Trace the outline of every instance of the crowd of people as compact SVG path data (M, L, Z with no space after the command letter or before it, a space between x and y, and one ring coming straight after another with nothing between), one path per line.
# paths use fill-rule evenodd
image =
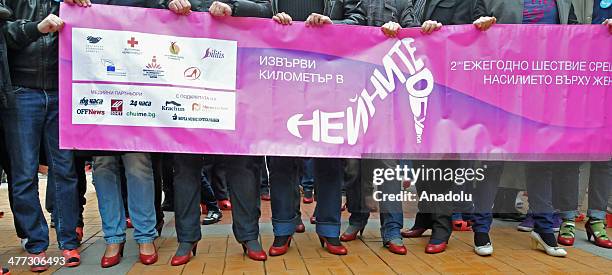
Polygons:
M58 35L64 23L59 16L59 0L0 0L0 82L2 167L8 175L9 196L16 232L31 259L31 271L47 271L46 252L49 245L49 228L38 197L38 168L42 159L48 166L46 210L51 212L59 247L68 267L78 266L81 262L79 248L83 233L82 216L86 183L84 175L86 161L91 157L94 182L106 247L100 263L105 269L121 262L128 226L134 228L134 238L139 246L139 260L146 265L156 263L158 255L154 242L163 229L163 211L174 211L178 246L171 265L185 265L196 253L201 234L201 224L212 224L222 219L222 210L232 210L234 236L250 259L259 261L286 253L290 247L292 235L306 230L301 218L300 201L311 204L316 197L316 210L310 221L315 224L321 245L331 254L344 255L350 251L342 243L354 240L363 232L373 208L379 208L382 243L391 253L407 254L402 238L419 238L429 228L432 232L425 253L439 253L445 250L453 230L472 230L474 234L474 252L483 257L494 253L489 233L494 215L514 219L522 219L513 206L519 190L528 190L529 214L518 228L530 232L534 247L552 256L564 256L568 253L559 245L573 246L580 202L588 189L587 235L597 247L612 248L612 242L606 232L606 216L612 182L612 161L576 162L509 162L445 160L412 160L411 165L418 167L466 168L485 163L488 168L483 182L458 185L442 180L417 183L417 192L442 193L457 189L474 194L473 201L462 206L454 203L420 201L415 225L405 230L402 202L371 202L373 189L392 194L400 192L404 183L393 181L374 187L371 180L373 169L408 163L404 160L391 160L281 157L115 152L88 152L59 149L58 100ZM497 24L603 24L612 31L612 2L603 0L306 0L65 0L63 2L85 8L98 4L105 4L166 9L178 15L189 16L192 11L208 12L215 17L234 16L270 18L284 26L300 20L312 27L334 24L378 26L391 40L402 28L419 27L423 33L433 35L445 25L472 24L483 32ZM259 240L260 203L262 199L271 201L274 241L267 254ZM341 217L343 192L350 215L348 228L341 234ZM199 220L202 212L207 212L205 220ZM3 268L0 275L9 274Z

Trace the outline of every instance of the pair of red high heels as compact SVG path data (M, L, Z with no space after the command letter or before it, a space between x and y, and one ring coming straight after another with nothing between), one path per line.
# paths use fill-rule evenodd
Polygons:
M103 256L101 260L101 266L102 268L106 268L114 266L120 263L122 256L123 258L124 244L126 243L121 243L120 246L119 251L114 255L109 257ZM155 249L155 253L150 255L148 255L140 253L139 256L140 262L145 265L150 265L156 263L158 259L158 255L156 247Z
M428 243L425 249L425 252L429 254L435 254L440 253L445 251L447 247L447 242L444 242L440 244L432 244ZM427 229L423 228L412 228L412 229L404 231L401 232L401 235L405 238L415 238L422 237L422 236Z

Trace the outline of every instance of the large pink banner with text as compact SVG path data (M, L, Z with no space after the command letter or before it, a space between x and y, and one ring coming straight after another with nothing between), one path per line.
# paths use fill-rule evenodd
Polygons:
M328 25L321 27L307 27L299 23L284 27L268 19L248 18L214 18L205 12L182 16L163 10L94 5L91 9L63 5L60 13L66 24L60 35L60 145L64 149L328 157L455 158L501 160L605 160L612 156L612 50L612 36L604 26L497 25L484 33L471 26L446 26L432 35L424 35L417 29L404 29L398 38L386 38L378 28L358 26Z

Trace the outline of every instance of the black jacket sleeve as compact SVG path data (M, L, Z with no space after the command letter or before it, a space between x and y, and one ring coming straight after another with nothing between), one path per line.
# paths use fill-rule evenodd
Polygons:
M462 0L457 4L454 15L452 19L452 24L456 25L467 24L471 24L474 20L474 16L475 0Z
M16 19L14 14L7 19L5 24L2 28L2 32L6 40L7 48L17 50L21 49L38 40L43 34L38 31L38 22L33 22L29 20L20 19ZM13 10L9 2L5 0L0 0L0 5L4 7L8 10Z
M330 18L334 24L364 25L366 24L366 20L365 13L361 4L361 0L336 0L333 5Z
M414 16L414 7L411 0L406 0L404 6L400 12L399 18L399 22L398 22L403 28L412 27L416 27L420 26L421 22Z
M482 0L476 0L476 4L475 4L473 20L476 20L482 17L488 16L492 16L489 11L487 11L486 5L484 1Z
M272 9L271 5L270 0L222 0L222 2L229 4L232 8L232 15L240 17L251 17L272 18Z

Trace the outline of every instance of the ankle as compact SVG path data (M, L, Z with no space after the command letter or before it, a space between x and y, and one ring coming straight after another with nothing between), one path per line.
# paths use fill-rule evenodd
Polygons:
M258 241L259 240L250 240L243 243L247 248L248 250L256 252L263 251L263 249L261 245Z
M140 245L139 243L139 248L140 254L146 255L150 255L155 254L156 250L154 244L152 243L141 243Z
M274 241L272 246L275 247L281 247L285 245L288 241L291 236L287 235L289 236L275 236Z
M484 232L475 232L474 235L474 244L477 246L483 246L489 243L491 243L490 238L488 233Z

